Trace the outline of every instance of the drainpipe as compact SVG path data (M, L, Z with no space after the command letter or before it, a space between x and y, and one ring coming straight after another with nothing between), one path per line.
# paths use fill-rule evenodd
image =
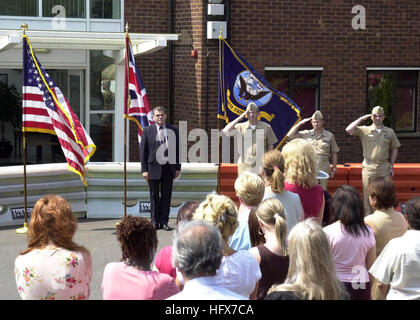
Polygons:
M169 41L168 46L168 97L168 101L169 123L173 123L173 41ZM173 33L174 29L173 26L174 20L173 22L174 16L174 0L170 0L170 14L169 29L169 33Z

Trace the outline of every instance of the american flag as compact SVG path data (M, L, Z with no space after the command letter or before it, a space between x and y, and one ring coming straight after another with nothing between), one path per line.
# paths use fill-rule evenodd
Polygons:
M56 135L59 141L68 165L68 169L78 174L81 178L84 184L87 185L84 175L85 173L85 164L95 152L96 147L92 140L83 127L66 99L59 88L56 87L52 79L41 65L35 55L26 35L23 35L23 77L22 100L22 112L23 118L22 131L29 132L38 132Z
M138 142L140 143L143 130L146 126L153 124L153 116L146 91L137 68L131 46L131 43L128 34L126 34L126 45L125 68L125 112L124 117L134 121L138 127Z

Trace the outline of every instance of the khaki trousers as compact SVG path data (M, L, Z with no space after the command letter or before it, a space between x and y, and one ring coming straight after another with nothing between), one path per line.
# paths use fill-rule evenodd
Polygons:
M328 162L322 162L318 164L319 171L320 169L328 174L330 174L330 163ZM327 190L329 179L318 179L319 183L326 192Z
M381 164L370 163L364 160L362 164L362 179L363 187L364 201L365 215L370 215L373 211L369 202L369 196L367 192L367 187L371 179L378 177L382 177L389 176L390 168L389 163L385 163Z

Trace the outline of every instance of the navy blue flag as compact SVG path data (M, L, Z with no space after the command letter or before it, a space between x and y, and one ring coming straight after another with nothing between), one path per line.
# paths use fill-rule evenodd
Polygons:
M275 148L279 148L284 143L287 133L295 124L301 120L300 114L300 110L296 103L283 93L271 87L267 81L257 72L239 55L234 51L224 39L220 39L219 68L218 113L218 118L222 119L229 123L244 112L247 106L250 102L254 102L259 108L260 112L260 120L270 124L279 141Z

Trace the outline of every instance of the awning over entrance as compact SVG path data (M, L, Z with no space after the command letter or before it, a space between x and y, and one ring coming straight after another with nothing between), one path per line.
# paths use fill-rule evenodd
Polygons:
M26 30L26 33L32 45L38 49L66 49L70 50L74 49L97 50L119 50L123 51L125 48L125 33L119 32L112 33L98 32L53 31L36 31ZM167 41L174 41L178 40L178 34L160 34L138 33L129 33L134 54L137 55L156 51L167 46ZM22 46L22 30L0 30L0 53L13 48L18 48Z

